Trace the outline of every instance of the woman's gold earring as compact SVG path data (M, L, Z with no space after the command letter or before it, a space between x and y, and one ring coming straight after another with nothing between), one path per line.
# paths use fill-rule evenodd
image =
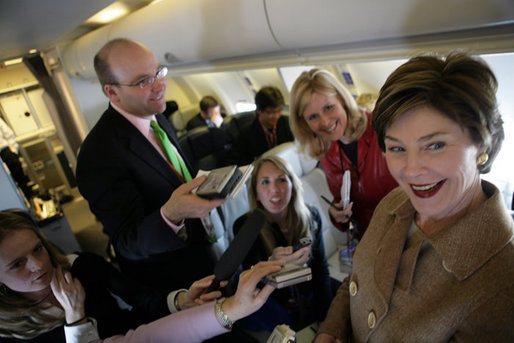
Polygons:
M484 152L480 154L477 159L477 164L478 166L482 166L487 162L489 157L487 153Z

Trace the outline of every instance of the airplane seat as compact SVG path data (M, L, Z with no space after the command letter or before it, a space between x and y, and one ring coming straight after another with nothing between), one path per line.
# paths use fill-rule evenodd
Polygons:
M178 137L182 135L186 132L186 128L187 122L191 119L197 114L199 110L197 105L193 105L187 107L183 109L181 108L173 113L170 117L170 120L174 129L176 130Z
M223 119L222 128L226 128L230 126L232 121L233 116L231 115L226 115Z
M225 225L226 231L226 238L230 243L234 237L233 226L234 222L241 216L250 211L250 208L248 198L248 187L249 179L242 187L237 194L233 199L229 199L224 203L220 206L223 216L223 221Z
M243 112L232 115L225 118L226 122L225 129L231 135L234 140L238 137L243 127L249 124L254 120L256 115L252 110L251 112Z
M193 165L195 169L211 170L222 166L223 158L226 152L230 147L232 139L223 129L217 128L205 127L198 127L183 134L178 138L179 144L187 158Z
M329 199L332 199L324 171L320 168L317 160L312 158L305 153L300 153L296 142L286 142L275 147L263 154L266 155L276 155L288 161L295 173L301 180L304 192L304 199L305 203L313 206L319 210L322 220L322 226L325 250L327 259L337 254L338 246L346 244L346 235L333 226L329 216L329 205L323 201L320 196L323 195ZM339 266L334 266L338 270Z

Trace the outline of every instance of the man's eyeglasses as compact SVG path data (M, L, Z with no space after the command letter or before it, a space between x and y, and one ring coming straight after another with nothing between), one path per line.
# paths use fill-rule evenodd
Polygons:
M111 83L112 85L123 86L134 87L138 86L142 89L155 83L155 81L163 79L167 75L168 71L168 67L162 66L157 70L155 76L147 77L139 81L129 84Z

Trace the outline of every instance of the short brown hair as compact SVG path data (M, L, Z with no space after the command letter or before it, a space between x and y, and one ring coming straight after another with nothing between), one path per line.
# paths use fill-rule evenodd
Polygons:
M395 70L388 78L380 91L373 114L372 125L377 134L379 147L385 152L384 138L386 129L402 114L418 105L427 105L433 107L468 131L474 143L484 146L489 156L488 161L479 167L480 172L485 173L489 172L493 161L500 149L504 137L503 122L498 111L496 97L497 81L493 73L484 61L461 52L455 52L449 54L446 58L433 55L418 56L411 59Z
M206 112L209 108L213 108L219 105L218 101L212 96L208 95L202 98L199 104L201 111Z
M118 82L112 73L112 72L108 63L108 58L110 54L114 47L121 45L140 44L135 41L125 38L116 38L107 42L97 53L94 58L94 65L95 71L102 87L106 84L114 84Z
M263 111L267 108L272 107L274 108L279 106L283 106L285 104L284 99L282 94L278 88L273 86L265 86L259 90L255 96L255 104L258 111Z

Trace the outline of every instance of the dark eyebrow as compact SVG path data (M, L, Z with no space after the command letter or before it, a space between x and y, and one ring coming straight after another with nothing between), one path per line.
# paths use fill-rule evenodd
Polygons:
M21 259L21 257L18 257L16 258L12 261L7 263L5 266L5 267L9 268Z
M137 76L134 80L134 81L131 82L132 84L137 83L147 78L156 76L157 73L160 68L162 68L162 65L159 64L153 73L154 74L145 74Z
M20 260L26 257L25 255L23 256L19 256L15 258L10 262L9 262L4 266L9 267L11 266ZM42 243L39 239L36 244L32 247L31 251L33 251L37 246L42 245Z
M137 77L131 82L132 84L137 83L147 78L152 77L152 75L146 74L142 75L141 75Z
M432 139L435 137L443 135L448 135L448 133L444 132L435 132L421 137L417 140L420 141L427 141ZM397 142L400 142L400 140L388 135L385 135L384 140L389 140Z

